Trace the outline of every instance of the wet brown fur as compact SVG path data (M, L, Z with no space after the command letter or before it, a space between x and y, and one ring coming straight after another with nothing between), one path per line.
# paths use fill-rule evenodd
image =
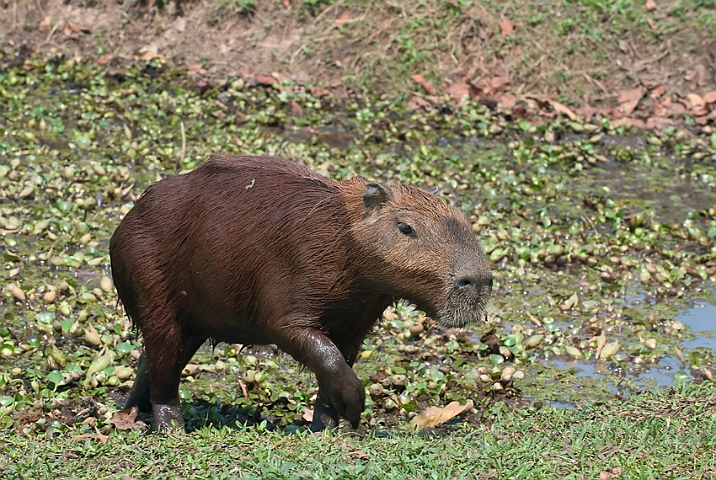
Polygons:
M207 340L246 344L275 344L316 373L320 385L315 429L335 425L339 414L357 425L364 400L364 388L351 369L364 338L388 305L398 298L407 298L446 324L456 326L479 320L490 292L491 278L489 267L463 214L426 192L410 186L372 187L360 176L340 183L323 177L302 166L274 157L226 157L215 157L191 174L169 177L148 188L114 233L110 243L113 279L128 314L144 335L146 365L142 365L128 405L154 406L155 420L162 428L170 421L182 422L177 393L181 371L200 345ZM473 278L475 290L454 287L459 278ZM416 235L406 236L397 229L398 222L411 225Z

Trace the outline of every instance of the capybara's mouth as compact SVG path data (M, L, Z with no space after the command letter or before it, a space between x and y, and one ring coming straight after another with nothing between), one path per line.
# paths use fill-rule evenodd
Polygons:
M478 305L471 308L459 309L458 310L450 309L443 310L433 317L441 326L448 328L462 328L469 324L481 322L486 320L486 310L484 305Z
M491 297L491 288L487 286L481 288L477 295L465 295L458 292L453 292L449 295L446 303L440 308L434 309L434 315L430 315L441 325L448 328L462 328L468 324L481 322L486 320L486 314L487 306Z

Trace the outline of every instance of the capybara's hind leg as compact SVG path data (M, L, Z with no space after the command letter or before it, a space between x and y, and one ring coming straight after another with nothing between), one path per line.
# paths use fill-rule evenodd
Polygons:
M145 354L143 353L138 360L137 367L137 372L135 382L124 408L130 408L136 405L141 412L149 412L152 408L150 397L150 382L147 367L147 362Z
M156 430L170 430L173 423L178 427L185 425L181 411L178 394L181 372L196 351L204 342L207 338L203 337L184 336L178 325L173 328L166 328L161 331L145 333L145 350L150 388L150 397L154 419L154 426Z

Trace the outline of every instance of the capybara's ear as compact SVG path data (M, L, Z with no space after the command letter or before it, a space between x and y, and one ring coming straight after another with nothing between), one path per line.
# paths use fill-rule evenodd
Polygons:
M363 197L365 206L368 210L379 209L393 199L393 193L387 188L377 183L368 183Z

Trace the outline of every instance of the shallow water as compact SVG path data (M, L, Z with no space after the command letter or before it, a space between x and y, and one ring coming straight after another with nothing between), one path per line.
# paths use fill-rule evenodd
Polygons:
M696 302L694 306L685 311L676 318L691 329L696 339L683 342L684 347L690 350L698 348L707 348L716 353L716 306L707 302Z

